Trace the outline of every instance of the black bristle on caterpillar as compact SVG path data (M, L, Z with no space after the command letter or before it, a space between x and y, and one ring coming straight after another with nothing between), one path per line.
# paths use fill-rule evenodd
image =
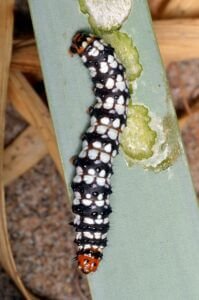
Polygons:
M88 69L92 78L94 95L96 99L96 103L88 109L91 118L89 127L82 137L82 150L76 158L74 162L76 173L71 184L74 194L72 209L75 216L73 223L76 231L75 243L77 244L77 259L79 268L86 274L96 271L97 267L103 256L103 250L107 243L107 232L109 228L109 215L112 211L109 202L109 197L112 192L110 181L111 176L113 173L112 166L113 158L118 154L119 148L119 137L126 125L128 101L130 96L128 86L125 75L125 69L116 56L113 48L107 44L99 37L81 32L78 32L73 38L70 50L72 54L78 53L84 64Z

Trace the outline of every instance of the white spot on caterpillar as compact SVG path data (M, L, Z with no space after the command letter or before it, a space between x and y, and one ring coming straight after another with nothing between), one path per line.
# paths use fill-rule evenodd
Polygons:
M119 89L115 88L111 91L114 93L118 92L118 90Z
M94 41L93 45L100 50L103 50L104 48L103 43L102 45L99 41L95 40L97 41Z
M108 62L109 64L113 62L114 61L114 57L112 55L108 55Z
M97 120L95 116L92 116L90 121L91 125L95 125Z
M108 117L104 117L100 119L100 122L103 124L108 125L110 121Z
M117 68L118 64L116 60L115 60L111 63L110 64L111 68Z
M93 176L89 175L84 175L84 177L83 178L86 184L91 184L94 180Z
M92 204L92 200L84 199L82 200L82 204L86 206L90 206Z
M91 198L91 194L86 194L86 198L89 199Z
M78 175L77 175L73 178L73 182L78 183L80 183L82 181L82 177Z
M101 238L104 239L107 237L107 233L105 233L101 235Z
M100 177L105 177L106 173L105 170L101 170L99 174Z
M107 184L104 185L108 188L110 184L110 179L108 177L106 181Z
M88 144L88 143L85 139L82 143L82 147L85 148L87 148Z
M106 199L105 202L108 206L110 204L110 200L108 199Z
M109 218L105 218L103 221L104 224L107 224L109 222Z
M112 145L110 144L111 143L107 144L104 148L105 151L109 153L110 153L112 149Z
M87 151L83 150L82 150L79 155L80 158L82 158L86 157L87 153Z
M91 37L87 37L87 41L90 42L91 42ZM90 36L92 36L91 33Z
M112 78L108 78L108 80L106 82L106 88L108 89L112 89L114 85L114 80Z
M99 50L94 47L87 53L91 56L94 56L95 57L99 55Z
M118 97L117 103L122 105L123 103L124 105L124 96L122 95L120 95L119 99Z
M116 82L116 86L120 91L124 91L126 87L126 85L124 81L118 81L120 82Z
M86 231L84 232L83 233L84 237L92 239L93 238L93 234L90 233L92 232Z
M114 120L113 123L113 127L118 128L120 125L120 118L119 120L118 118Z
M99 186L104 186L105 182L105 179L100 177L97 177L96 181Z
M107 73L109 68L108 69L108 64L105 62L101 62L100 65L100 72L103 73Z
M121 129L122 130L126 127L124 126L126 125L122 124Z
M101 232L95 232L94 235L95 239L100 239L101 237Z
M114 158L117 154L117 151L115 149L112 153L112 155Z
M104 200L99 200L95 201L96 206L101 207L104 205Z
M102 99L98 96L96 98L97 102L102 103Z
M98 164L102 162L98 159L94 161L94 164Z
M72 223L79 225L80 223L80 216L76 214L75 213L74 222Z
M87 132L92 133L95 129L95 127L94 126L90 126L87 130Z
M84 223L91 225L94 224L94 220L91 218L85 217L84 219Z
M96 103L94 107L97 108L101 108L102 107L102 103Z
M75 205L79 205L80 204L80 200L76 198L73 199L73 204Z
M82 235L82 232L77 232L76 235L76 239L81 239Z
M91 77L95 77L97 74L97 72L95 68L94 67L90 67L87 69L89 69Z
M111 109L112 108L114 103L114 99L112 97L108 97L108 99L107 97L103 106L105 109Z
M88 172L88 174L93 175L95 175L95 170L93 169L89 169Z
M87 62L87 58L84 54L82 57L82 60L85 64Z
M103 134L107 131L107 127L102 125L97 126L97 130L96 128L97 133L102 134Z
M103 223L103 219L96 219L95 222L97 224L102 224Z
M94 147L99 149L99 148L103 147L102 146L101 142L97 141L93 143L93 145Z
M102 152L100 154L100 158L102 162L107 163L110 159L110 155L106 153Z
M123 105L117 104L116 103L115 108L116 111L119 115L124 114L125 108Z
M105 101L108 103L109 103L113 104L114 102L114 101L113 97L107 97Z
M82 247L85 249L91 249L91 245L90 244L86 244Z
M115 140L117 138L118 134L117 130L111 128L110 130L109 128L108 135L112 140Z
M103 138L107 138L107 134L103 134L102 137Z
M103 198L103 194L99 194L97 198L98 200L102 200Z
M113 107L113 105L109 103L106 103L106 101L103 105L103 106L105 109L109 109Z
M82 168L78 166L77 168L76 166L76 172L78 175L82 175L83 173L83 169Z
M116 80L120 82L121 81L123 80L123 76L122 78L121 74L118 74Z
M103 84L99 83L97 83L96 86L97 88L102 89L104 87Z
M85 40L82 44L82 47L85 48L89 45L88 44Z
M74 192L74 194L75 198L80 199L81 199L81 194L78 192Z
M88 157L92 160L96 159L98 155L98 151L94 149L92 149L88 151Z

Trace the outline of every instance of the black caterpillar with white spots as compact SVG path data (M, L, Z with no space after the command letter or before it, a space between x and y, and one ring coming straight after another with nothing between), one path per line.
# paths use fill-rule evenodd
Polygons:
M111 209L109 202L109 196L111 192L110 178L113 173L112 168L113 158L118 154L120 134L126 126L127 109L129 98L129 91L125 76L125 69L116 56L113 48L105 43L102 39L91 34L86 34L79 31L73 38L70 50L71 54L78 53L84 64L89 69L94 86L93 90L95 95L96 101L95 105L90 108L89 113L91 117L89 126L82 139L82 149L75 161L76 173L72 182L72 188L74 193L74 197L72 209L75 216L73 224L76 230L76 235L75 242L78 248L77 257L79 268L86 274L96 270L101 259L103 250L107 243L107 232L109 228L109 216Z

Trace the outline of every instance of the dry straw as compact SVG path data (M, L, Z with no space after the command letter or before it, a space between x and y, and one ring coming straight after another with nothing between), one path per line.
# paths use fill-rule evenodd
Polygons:
M4 193L3 172L4 143L5 114L5 110L7 97L7 91L9 75L9 68L11 60L12 46L13 24L13 14L14 0L2 0L0 3L0 55L1 59L0 64L0 129L1 127L0 134L0 261L2 265L16 284L23 294L26 299L37 299L29 293L24 286L20 278L16 268L12 254L8 235L6 218L5 201Z

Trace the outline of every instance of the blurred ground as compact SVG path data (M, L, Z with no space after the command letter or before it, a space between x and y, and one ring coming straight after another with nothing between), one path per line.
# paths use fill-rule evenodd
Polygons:
M42 161L6 188L6 193L8 225L12 248L17 267L24 283L31 291L41 299L64 300L72 300L89 299L89 293L87 283L77 271L74 267L74 263L72 259L75 255L72 242L74 238L72 230L68 224L72 218L70 208L67 204L64 185L50 157L46 156ZM199 194L199 162L197 158L199 157L199 112L198 108L199 102L199 60L194 60L177 63L173 63L168 67L167 74L172 93L177 114L180 121L181 131L192 173L194 183L198 196ZM9 145L12 141L27 125L25 121L14 110L10 104L7 106L6 121L6 128L5 145ZM17 1L15 25L15 36L23 35L32 36L32 31L27 6L25 1ZM24 299L1 268L0 268L0 300ZM39 92L42 97L44 94L43 86L40 86ZM23 26L25 22L28 26Z

